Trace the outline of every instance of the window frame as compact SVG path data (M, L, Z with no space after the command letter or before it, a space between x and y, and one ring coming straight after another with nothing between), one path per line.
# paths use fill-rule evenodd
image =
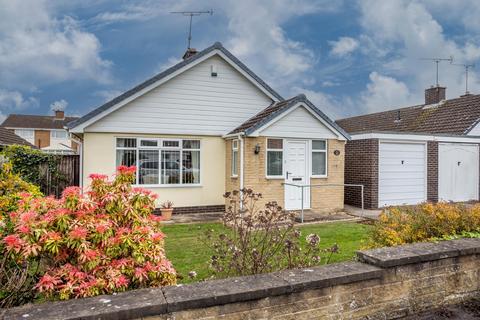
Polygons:
M69 139L69 135L67 130L56 129L52 129L51 131L50 129L50 139L55 140L67 140ZM54 133L58 133L56 132L64 132L65 134L65 136L63 137L56 137L55 138Z
M198 187L202 185L202 143L201 138L156 138L142 137L120 136L116 136L114 139L115 155L115 168L117 165L117 150L135 150L136 156L136 161L135 166L137 167L134 187L158 188L167 188L172 187L176 188L181 187ZM147 150L151 151L154 150L158 151L158 184L139 184L139 165L138 167L140 150ZM171 184L167 184L161 183L162 177L162 168L161 164L162 160L162 150L169 151L179 151L180 155L179 159L180 171L180 176L179 183ZM183 151L198 151L200 155L199 172L199 183L183 183ZM117 147L117 139L136 139L136 147ZM192 140L199 141L199 148L183 148L183 140ZM179 141L179 147L163 147L163 141ZM157 146L141 146L141 140L148 140L152 141L154 140L158 141Z
M285 179L285 139L272 137L267 137L265 140L265 175L266 179L274 180L277 179ZM269 151L277 151L275 152L281 151L282 153L282 171L281 175L269 175L268 172L268 155ZM282 142L282 149L276 149L268 148L268 140L281 140Z
M34 129L24 128L16 128L15 130L14 128L14 133L24 139L34 139L35 137L35 131ZM19 131L25 132L29 132L32 134L27 137L26 137L16 132L21 132Z
M327 178L328 176L328 148L329 148L327 139L312 139L310 142L310 151L311 149L310 156L311 160L310 161L310 174L311 178ZM313 173L313 168L314 170L313 163L313 154L316 153L324 153L325 155L325 174L321 175L317 175ZM316 141L321 141L325 142L325 149L314 149L313 146L313 142Z
M233 139L231 143L231 164L230 162L231 169L230 171L232 179L233 178L238 178L238 171L239 167L238 163L239 157L238 159L239 151L239 139ZM236 157L234 157L234 154L236 154ZM234 170L235 167L235 172ZM234 160L235 158L235 162Z

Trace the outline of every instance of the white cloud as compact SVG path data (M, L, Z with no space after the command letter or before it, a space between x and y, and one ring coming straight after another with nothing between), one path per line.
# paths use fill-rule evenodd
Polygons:
M2 89L0 89L0 124L5 119L6 115L12 112L23 111L21 110L36 108L40 105L37 99L33 97L27 97L29 98L24 97L21 93L17 91L13 91Z
M360 94L360 102L367 112L375 112L387 109L392 109L395 107L401 107L414 104L414 98L411 94L406 84L391 77L381 75L376 72L372 72L369 76L370 82L365 91Z
M435 65L430 62L419 59L423 57L448 57L452 54L456 61L462 63L480 58L480 47L473 41L458 42L446 35L441 25L429 11L427 6L422 2L393 0L389 1L373 0L367 0L359 2L361 13L360 21L363 31L360 47L364 48L364 42L370 44L365 47L372 48L371 52L365 51L366 55L372 53L371 57L376 60L374 69L370 76L370 81L366 88L361 94L362 100L366 103L365 110L380 110L388 106L399 106L409 103L423 103L424 89L435 83ZM464 70L460 68L445 63L440 66L440 84L447 86L447 97L456 97L464 93ZM470 83L473 91L479 91L480 83L473 72Z
M62 99L57 101L56 101L51 104L50 107L52 111L57 111L57 110L61 111L65 111L66 107L68 106L68 102L66 100Z
M94 34L82 30L75 19L67 16L55 17L50 6L43 0L16 1L0 0L0 62L0 83L8 83L12 87L24 89L37 84L56 83L67 80L89 79L96 82L105 83L110 80L109 70L111 63L100 56L101 44Z
M100 90L96 92L95 91L95 96L101 97L103 101L103 102L107 102L120 95L124 92L120 90Z
M354 51L359 47L359 43L356 39L349 37L341 37L336 41L330 41L329 44L330 44L332 48L331 50L331 54L338 57L343 57L349 54L350 54Z
M27 108L31 108L38 107L39 104L37 99L33 98L34 97L25 98L20 92L16 91L11 91L3 89L0 89L0 106L4 111L23 110Z

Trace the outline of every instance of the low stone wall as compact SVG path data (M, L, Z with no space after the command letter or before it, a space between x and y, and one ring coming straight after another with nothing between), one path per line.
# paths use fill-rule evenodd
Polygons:
M26 306L5 310L0 315L2 319L198 319L349 319L396 319L447 304L452 304L480 295L480 239L462 239L435 243L425 243L357 252L358 262L339 263L307 269L288 270L275 273L210 281L181 286L136 290L114 295Z

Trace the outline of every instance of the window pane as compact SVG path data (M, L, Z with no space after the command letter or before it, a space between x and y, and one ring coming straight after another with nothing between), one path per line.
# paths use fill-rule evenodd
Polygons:
M166 147L179 147L179 141L163 141L163 146Z
M193 184L200 183L200 151L183 151L183 164L182 183L187 184Z
M117 147L130 148L135 148L136 146L136 139L128 138L117 138Z
M139 150L139 184L159 184L159 152L156 150Z
M51 132L51 136L52 138L61 139L66 139L67 137L67 131L63 130L52 130Z
M326 150L326 142L321 140L313 140L312 143L312 149L315 150Z
M233 150L232 153L231 166L232 172L230 173L234 176L238 175L238 165L237 167L238 159L238 152L237 150Z
M281 151L268 151L267 154L267 175L270 176L282 176L283 172L282 168L283 162L283 152Z
M312 155L312 174L315 175L325 175L326 173L326 153L324 152L313 152Z
M183 148L186 149L200 149L200 141L198 140L183 140Z
M237 149L238 147L238 140L233 140L232 143L232 147L233 149Z
M141 140L140 144L141 146L150 147L154 147L158 146L158 141L156 140Z
M34 136L34 130L22 129L15 129L14 132L19 136L26 139L27 138L33 138Z
M162 176L161 183L166 184L176 184L180 183L180 151L172 151L162 150L162 160L161 164L162 172Z
M267 142L267 148L270 149L283 149L283 140L281 139L268 139Z
M116 153L116 161L117 167L121 165L127 166L131 166L136 165L136 150L117 150Z

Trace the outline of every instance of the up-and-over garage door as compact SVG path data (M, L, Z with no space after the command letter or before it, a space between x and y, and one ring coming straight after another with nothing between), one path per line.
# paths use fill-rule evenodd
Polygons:
M478 200L479 192L478 193L479 183L479 160L478 145L474 144L446 143L439 143L439 185L438 192L439 200L460 202L461 201Z
M382 142L379 143L379 164L378 189L379 207L395 205L416 204L426 201L426 190L427 186L426 171L426 143L420 143Z

